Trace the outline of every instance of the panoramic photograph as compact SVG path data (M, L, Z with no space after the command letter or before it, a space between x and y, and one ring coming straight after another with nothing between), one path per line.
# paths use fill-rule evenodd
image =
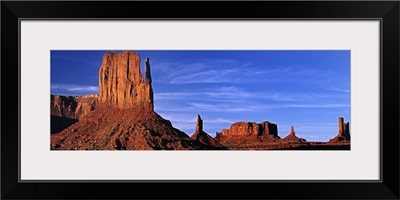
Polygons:
M56 150L295 150L350 150L350 50L51 50L50 55L50 114L51 118L50 137L50 150Z

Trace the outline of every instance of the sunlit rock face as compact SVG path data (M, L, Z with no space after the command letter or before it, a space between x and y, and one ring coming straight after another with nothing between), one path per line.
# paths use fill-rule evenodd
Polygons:
M145 80L143 77L140 68L141 59L139 54L131 51L126 51L119 54L112 52L106 53L103 57L103 61L99 73L99 85L100 89L99 100L99 105L103 107L128 108L135 108L140 107L146 110L153 111L154 107L153 93L149 59L147 57L145 64Z

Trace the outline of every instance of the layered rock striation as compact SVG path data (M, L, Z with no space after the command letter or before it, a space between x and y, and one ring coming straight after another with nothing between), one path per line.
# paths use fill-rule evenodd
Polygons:
M223 145L228 147L228 148L233 146L237 147L241 145L246 144L246 148L253 145L259 145L266 142L274 142L280 139L278 135L278 131L277 124L272 123L267 121L261 123L251 122L237 122L233 123L229 129L224 129L220 132L217 132L215 139Z
M140 68L141 60L139 54L131 51L126 51L119 54L112 52L106 53L103 57L102 65L99 71L99 86L100 90L99 99L99 103L101 107L128 108L135 108L140 107L146 110L154 111L154 102L153 91L151 83L152 82L149 59L147 58L145 62L145 78L143 78Z
M61 131L71 125L75 123L81 118L89 113L95 109L97 102L97 95L72 96L52 95L50 97L50 103L51 125L51 133L53 134Z
M55 95L51 95L50 102L50 112L52 116L62 117L74 119L78 119L82 117L95 109L97 101L97 95L70 96Z

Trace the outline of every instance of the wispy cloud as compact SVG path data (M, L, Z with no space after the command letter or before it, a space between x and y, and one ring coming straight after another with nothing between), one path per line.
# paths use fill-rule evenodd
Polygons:
M53 90L57 90L73 92L97 92L99 91L99 87L97 86L77 85L73 84L51 84L51 89Z
M267 100L280 102L291 101L303 101L321 99L326 99L337 98L347 99L349 95L337 95L326 93L310 93L282 92L248 91L242 88L231 86L226 87L208 88L203 90L195 92L177 92L155 93L155 100L197 100L206 99L209 101L218 101L222 100L228 102L242 102L246 100Z
M200 62L196 61L190 61L171 63L159 63L152 65L154 66L153 70L164 72L165 76L161 81L166 83L173 84L207 83L237 83L245 81L246 82L280 82L298 80L300 79L309 81L311 77L320 79L325 78L330 76L332 72L320 70L313 68L308 68L304 66L292 65L294 66L272 66L256 66L249 62L241 62L233 60L225 60L222 59L218 60L208 60Z
M350 105L346 104L288 104L290 105L285 105L281 107L298 108L333 108L346 107L350 107Z
M185 92L165 92L163 93L156 93L154 94L154 98L157 100L163 100L180 99L192 99L201 98L201 95L203 95L203 93Z
M235 99L262 99L276 101L292 101L307 100L313 98L315 98L317 95L313 94L309 93L309 94L300 93L302 94L290 92L292 93L286 92L258 92L260 91L253 92L247 91L242 88L238 88L233 86L228 86L230 87L224 87L209 89L209 91L204 93L204 94L214 98ZM320 94L317 96L321 96L321 94Z
M241 112L264 112L268 110L278 109L283 108L338 108L351 107L347 104L284 104L280 103L278 104L274 104L258 102L254 101L255 102L238 102L240 103L232 102L228 102L230 103L224 102L220 103L212 102L204 102L197 101L193 102L189 102L184 105L165 104L165 105L159 103L155 105L157 111L182 112L194 112L192 111L201 112L218 112L222 113Z
M260 104L220 104L200 103L188 103L189 107L189 109L194 110L204 111L211 112L251 112L262 111L270 107L268 105Z
M207 123L217 124L226 123L231 124L235 122L232 120L221 118L217 118L212 120L207 120Z
M335 87L331 87L330 89L329 87L329 90L342 92L349 93L350 93L350 90L348 89L343 89Z
M210 112L219 112L223 113L240 112L261 112L271 107L272 106L261 103L255 102L221 102L191 101L189 102L180 103L168 102L158 102L155 106L155 110L163 112L195 112L199 113Z

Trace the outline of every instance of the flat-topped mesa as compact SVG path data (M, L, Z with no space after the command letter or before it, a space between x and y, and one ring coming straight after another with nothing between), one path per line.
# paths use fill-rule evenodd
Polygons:
M140 68L141 59L139 54L131 51L125 51L119 54L114 52L107 52L103 57L102 65L99 71L99 83L100 93L98 98L99 100L99 106L122 108L144 108L142 109L153 111L154 107L153 90L151 84L152 81L151 76L149 59L147 58L145 62L145 80L143 77Z
M226 137L249 136L267 136L272 135L270 136L278 137L278 133L277 124L272 123L267 121L265 121L259 124L255 122L236 122L231 125L230 129L223 129L222 132L217 134L218 139L219 138Z

